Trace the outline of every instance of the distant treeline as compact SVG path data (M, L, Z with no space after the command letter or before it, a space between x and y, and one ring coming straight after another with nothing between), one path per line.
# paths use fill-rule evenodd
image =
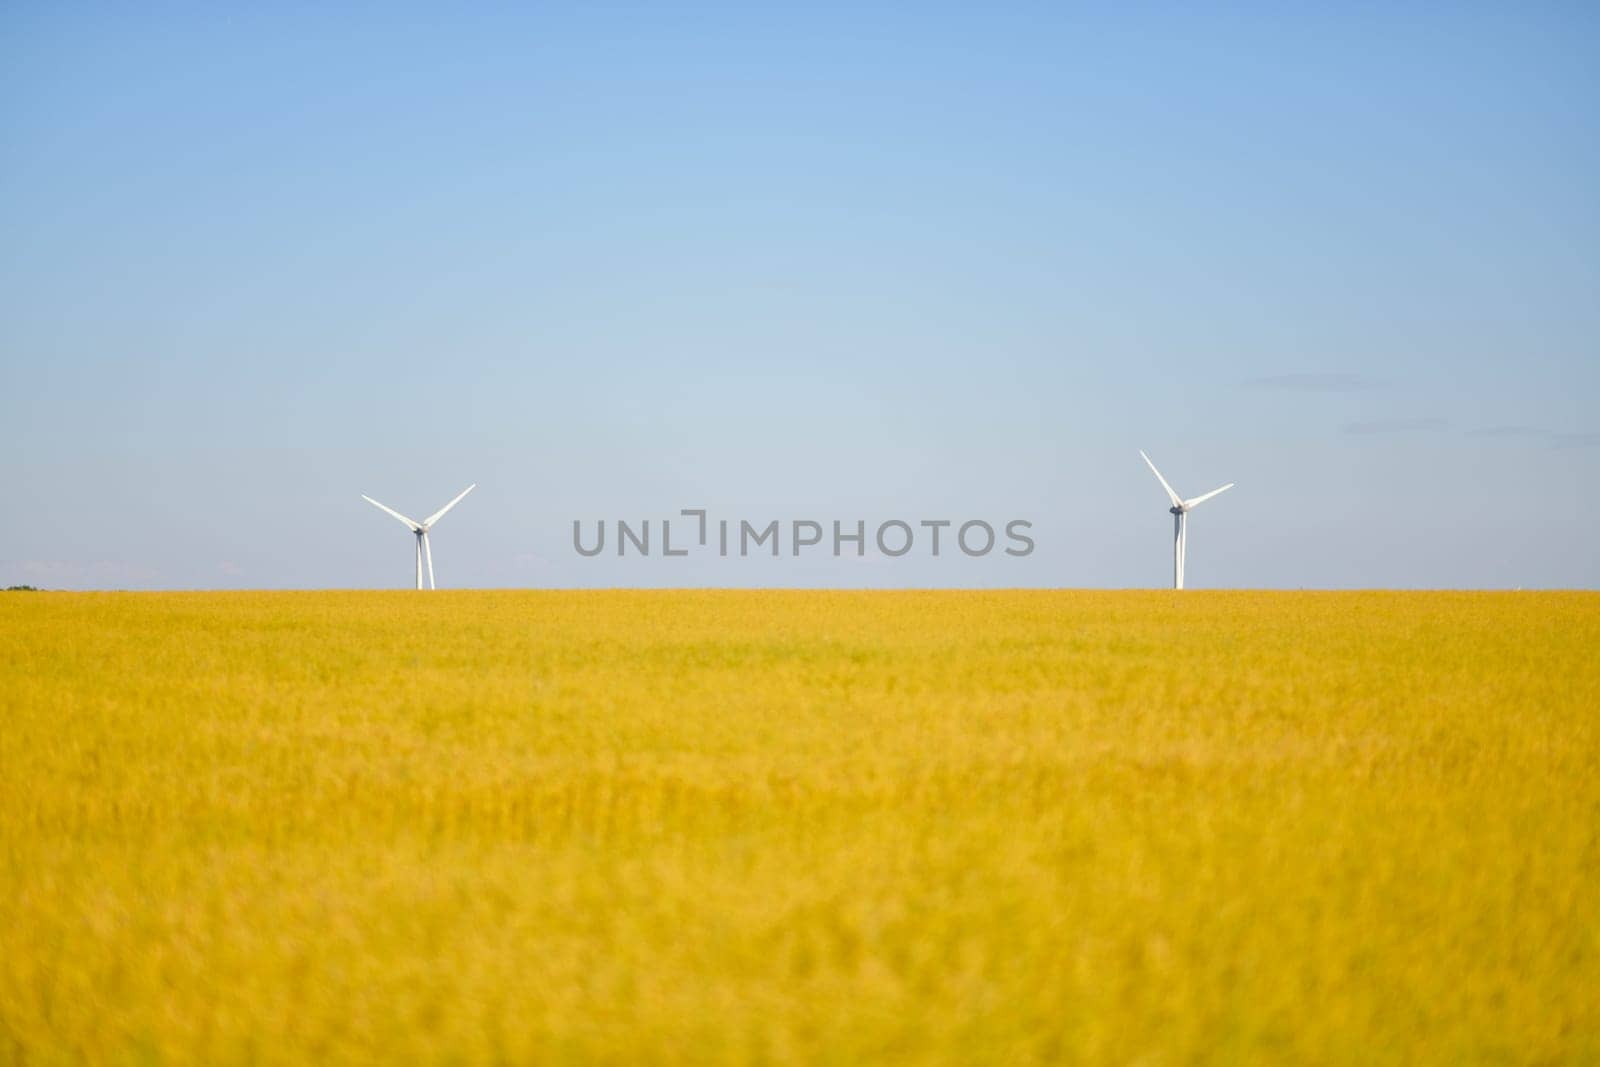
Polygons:
M4 591L8 592L21 591L43 591L38 587L23 584L25 585L13 585L6 587Z

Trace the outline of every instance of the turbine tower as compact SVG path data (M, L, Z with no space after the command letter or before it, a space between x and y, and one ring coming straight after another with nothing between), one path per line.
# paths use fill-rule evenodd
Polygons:
M1186 500L1179 497L1145 453L1140 449L1140 455L1155 475L1170 499L1172 505L1169 510L1174 517L1174 589L1180 590L1184 588L1186 545L1186 518L1189 511L1201 503L1233 487L1235 483L1230 483L1200 496Z
M416 539L416 589L423 590L424 565L426 565L428 588L435 588L434 577L428 534L432 526L462 499L476 487L474 483L437 511L419 523L363 494L362 498L401 522L411 530Z

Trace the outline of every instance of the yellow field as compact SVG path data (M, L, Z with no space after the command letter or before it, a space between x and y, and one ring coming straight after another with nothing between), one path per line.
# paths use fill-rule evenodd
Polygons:
M279 594L3 594L0 607L0 1061L521 1062L1434 1062L1600 1060L1600 597L1593 594L949 592L417 592Z

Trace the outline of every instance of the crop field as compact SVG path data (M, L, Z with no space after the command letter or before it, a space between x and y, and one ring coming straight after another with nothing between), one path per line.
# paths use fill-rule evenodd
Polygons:
M0 594L0 1062L1032 1063L1597 1061L1600 1057L1600 596L1586 593L930 592L682 591L404 593Z

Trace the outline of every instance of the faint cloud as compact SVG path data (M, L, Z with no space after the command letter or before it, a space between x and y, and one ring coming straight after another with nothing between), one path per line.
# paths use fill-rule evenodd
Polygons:
M1360 374L1340 372L1326 373L1294 373L1264 376L1247 380L1242 384L1247 388L1270 389L1309 392L1348 392L1369 390L1383 387L1386 383Z
M1580 433L1558 433L1552 435L1552 443L1555 448L1576 448L1600 446L1600 432L1582 432Z
M1347 423L1343 428L1344 433L1352 435L1374 435L1398 433L1437 431L1445 428L1447 424L1443 418L1414 418L1409 419L1371 420Z
M152 568L115 561L99 561L88 563L79 563L67 561L30 559L15 562L12 566L28 583L48 588L85 588L92 589L144 587L160 582L161 572Z
M1542 428L1517 425L1498 425L1469 430L1466 435L1470 437L1481 438L1503 438L1543 436L1548 432Z
M236 563L232 561L223 561L217 568L220 573L226 576L235 577L242 576L244 573L243 569Z

